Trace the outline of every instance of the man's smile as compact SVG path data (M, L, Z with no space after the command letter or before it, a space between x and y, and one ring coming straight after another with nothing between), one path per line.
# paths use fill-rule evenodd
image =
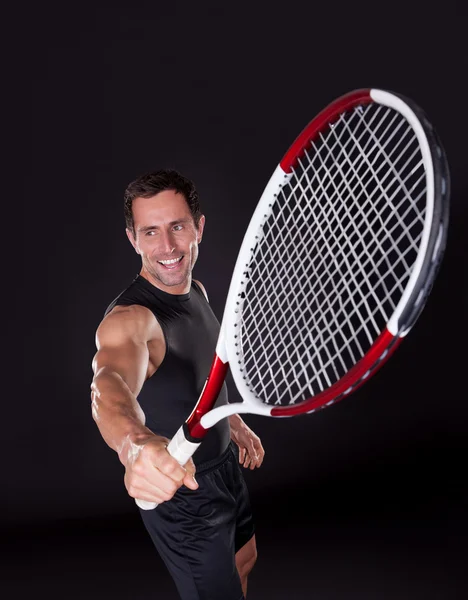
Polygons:
M183 255L178 258L169 259L165 260L158 260L157 262L163 266L167 269L172 270L176 268L178 268L184 257L184 255Z

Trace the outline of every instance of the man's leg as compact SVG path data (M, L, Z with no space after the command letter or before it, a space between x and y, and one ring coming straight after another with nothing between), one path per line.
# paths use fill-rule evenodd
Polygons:
M143 521L162 559L165 563L183 600L241 600L244 596L235 558L235 550L242 551L251 540L253 533L248 513L239 515L238 506L241 499L236 498L235 481L240 469L230 449L227 449L219 459L197 466L198 489L194 492L183 486L178 490L172 499L149 511L140 510Z
M236 565L241 581L242 589L245 598L247 595L247 582L248 576L256 561L257 557L256 539L254 534L250 540L241 548L237 552L235 556Z
M244 595L232 545L234 534L233 517L234 507L225 506L221 501L221 507L213 507L212 497L199 498L206 490L207 476L197 476L200 487L197 491L197 498L194 502L195 493L190 490L180 489L171 501L162 504L153 510L140 510L143 521L160 555L173 579L182 600L241 600ZM204 506L211 511L212 516L199 515L189 512L193 506L203 512Z

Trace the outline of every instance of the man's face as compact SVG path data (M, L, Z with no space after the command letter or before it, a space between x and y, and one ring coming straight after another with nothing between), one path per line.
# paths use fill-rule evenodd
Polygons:
M198 245L201 241L205 218L201 217L197 229L188 205L183 195L171 190L167 190L148 198L135 198L132 206L135 230L135 236L127 229L127 235L137 253L141 255L143 268L142 272L159 287L165 291L176 294L188 292L191 280L190 275L198 256Z

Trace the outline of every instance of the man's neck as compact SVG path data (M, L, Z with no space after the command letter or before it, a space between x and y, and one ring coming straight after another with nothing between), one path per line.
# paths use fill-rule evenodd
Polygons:
M187 280L180 284L172 286L168 286L164 285L161 281L150 274L146 269L142 268L140 272L140 275L149 281L152 285L165 292L170 294L177 295L181 295L190 292L192 280L191 272L188 276Z

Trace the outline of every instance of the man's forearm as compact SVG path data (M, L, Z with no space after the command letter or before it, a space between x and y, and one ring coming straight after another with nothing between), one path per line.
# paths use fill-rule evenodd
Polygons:
M118 453L120 461L125 465L130 455L139 450L142 441L153 433L145 425L145 416L136 398L120 375L114 371L101 369L94 378L91 386L92 412L93 417L105 442Z

